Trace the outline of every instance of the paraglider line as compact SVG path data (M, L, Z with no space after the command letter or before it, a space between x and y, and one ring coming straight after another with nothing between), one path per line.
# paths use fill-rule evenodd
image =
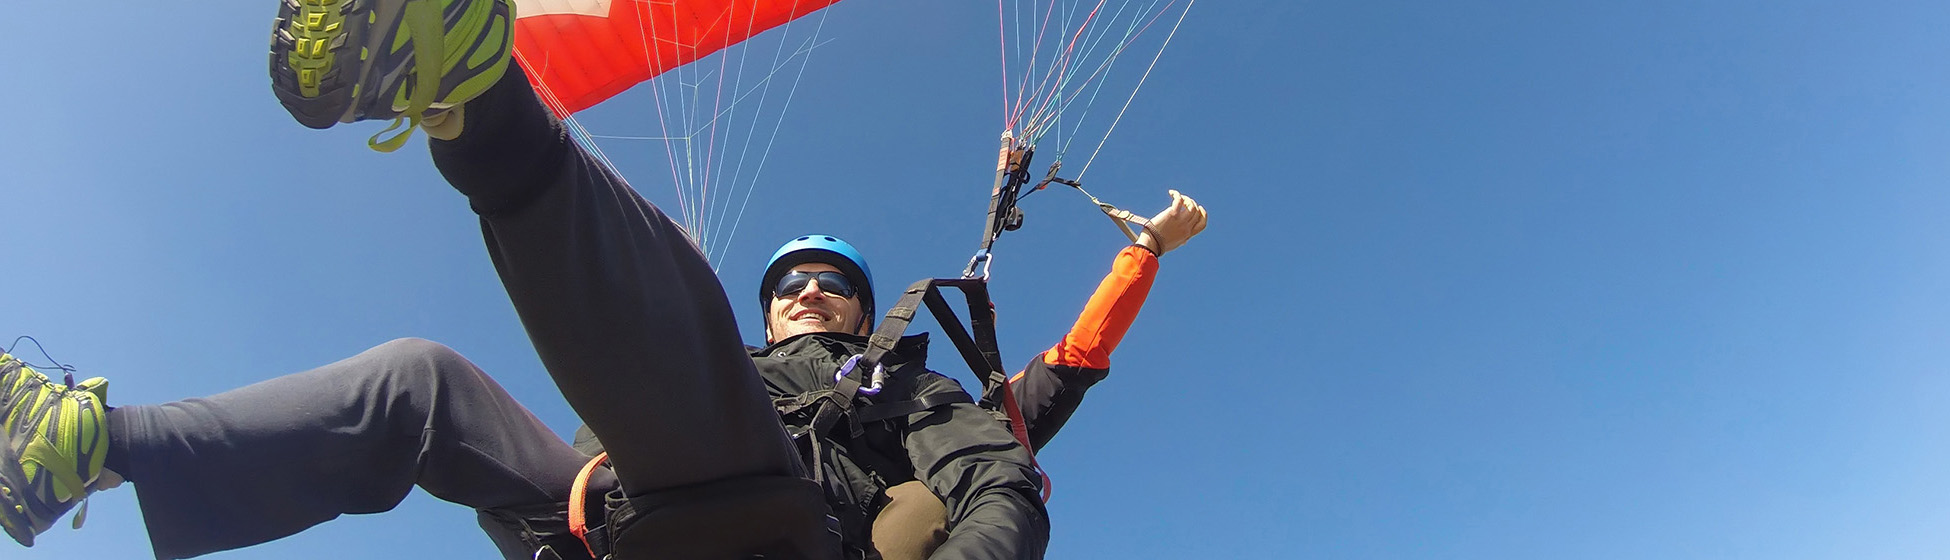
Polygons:
M1150 75L1156 64L1182 24L1190 9L1196 0L1189 0L1172 29L1142 76L1123 106L1083 167L1074 180L1080 181L1087 172L1109 137L1124 116L1136 95Z
M809 57L801 67L781 109L778 124L782 125L783 119L793 100L796 96L796 92L803 79L806 67L809 66ZM780 126L776 125L768 141L765 150L762 154L758 167L754 172L754 183L766 164L769 160L769 154L776 140ZM735 236L751 197L751 191L748 190L730 232L726 235L727 243ZM831 10L821 11L821 18L814 32L815 37L819 36Z
M791 56L787 57L787 62L798 58L802 54L809 54L811 50L832 42L832 40L815 43L817 37L806 40L807 46L797 51ZM722 226L724 221L729 214L728 210L720 213L715 223L711 226L714 230ZM745 159L745 153L741 152L739 167L740 174L734 176L733 185L737 185L737 179L741 176ZM779 69L775 69L764 78L768 84L778 71L783 69L785 65L781 64ZM754 131L746 136L747 148L751 139L755 135L756 117L754 117ZM774 134L776 134L777 126L781 126L784 114L782 109L779 122L775 124ZM803 72L803 65L810 63L809 56L801 61ZM754 177L752 186L748 188L747 193L756 186L756 177Z
M688 140L696 138L695 134L679 136L654 136L594 134L591 137L606 139L625 140L652 140L656 141L673 140ZM750 97L757 88L755 83L754 90L745 92L733 98L733 102L714 115L714 119L730 117L734 112L737 106ZM786 58L786 62L790 62L799 55L810 53L814 49L829 44L834 41L830 39L804 49L796 50L794 55ZM773 78L777 73L785 68L785 64L781 64L778 68L774 69L758 82L762 83Z
M1032 20L1038 29L1024 68L1024 79L1018 84L1015 98L1012 102L1009 97L1006 45L1004 59L1004 106L1005 130L1015 131L1020 123L1023 110L1033 99L1029 94L1030 77L1035 75L1036 62L1053 13L1056 2L1051 2L1039 22ZM1016 57L1022 60L1020 31L1022 27L1020 18L1023 11L1018 0L1014 11L1018 36L1016 44ZM998 19L999 24L1006 24L1006 17Z
M1051 92L1035 105L1036 110L1012 127L1028 145L1038 145L1052 133L1063 139L1064 149L1058 150L1055 156L1059 162L1087 121L1088 109L1102 93L1105 83L1101 80L1135 41L1177 2L1173 0L1159 10L1159 0L1151 0L1138 7L1129 2L1122 3L1106 18L1100 4L1089 17L1095 20L1074 28L1082 37L1080 50L1074 38L1059 60L1052 63L1050 73L1038 89ZM1106 43L1115 45L1082 81L1077 79L1085 65L1077 63L1100 58L1096 55ZM1080 99L1085 103L1085 117L1079 117L1074 124L1067 127L1062 125L1063 118ZM1124 27L1118 41L1110 41L1113 27ZM1126 25L1118 25L1127 13L1133 15ZM1063 23L1059 28L1072 29L1071 24ZM1065 128L1074 129L1065 135ZM1066 19L1075 12L1065 13Z
M1002 108L1005 122L1005 129L1009 125L1008 118L1011 107L1011 102L1009 94L1008 48L1009 44L1007 40L1006 11L1002 0L997 0L998 10L998 46L1002 80L1001 85Z
M1060 160L1064 156L1080 130L1096 100L1101 93L1106 82L1096 80L1099 76L1105 74L1128 49L1135 38L1142 35L1164 13L1169 10L1172 4L1167 4L1165 9L1154 13L1151 19L1145 22L1142 28L1137 27L1135 18L1131 27L1127 29L1118 46L1093 73L1082 82L1073 93L1071 97L1055 110L1055 114L1059 116L1068 112L1069 106L1075 102L1085 88L1090 88L1091 93L1083 108L1083 114L1079 115L1073 129L1055 156Z
M705 227L709 222L715 196L713 180L717 139L716 113L723 104L723 80L725 65L730 57L723 55L721 47L716 53L720 62L719 69L702 76L695 76L703 65L695 64L702 56L700 52L702 41L694 41L688 45L691 50L690 59L695 63L685 66L692 68L695 79L692 88L692 110L686 114L687 126L686 134L694 138L704 133L703 162L693 177L698 205L692 238L700 248L708 252L710 236ZM694 122L701 107L701 87L705 80L714 78L715 82L712 109L713 118L707 124ZM729 1L716 18L697 36L701 38L712 29L722 27L725 31L726 44L729 45L732 27L726 23L737 3ZM707 135L704 129L707 125L710 129Z
M1051 115L1049 108L1063 98L1062 92L1066 89L1067 83L1074 75L1072 68L1079 55L1075 49L1079 37L1083 36L1085 31L1092 28L1092 23L1100 12L1104 2L1099 0L1069 40L1064 50L1052 64L1042 83L1049 84L1048 95L1042 96L1031 116L1029 123L1023 127L1033 143L1040 140L1046 119ZM1121 4L1118 13L1122 14L1122 7L1127 4Z
M722 73L730 58L728 51L721 51L721 73L719 83L719 98L716 106L718 110L710 120L714 140L712 149L715 154L721 146L715 141L716 131L721 118L725 121L727 130L722 147L728 154L731 137L730 131L740 92L749 49L744 42L750 38L756 22L754 17L746 17L747 26L743 33L741 40L736 43L740 56L737 75L732 87L734 101L730 107L725 107L722 98ZM718 197L715 191L708 206L716 211L707 212L705 229L708 236L723 212L718 202ZM709 167L712 174L711 181L716 184L723 178L725 166L721 163L715 163ZM732 47L732 26L726 26L725 40L727 49ZM736 189L738 185L734 183L719 191L727 192ZM709 262L711 254L711 248L705 247L704 252ZM735 9L738 4L734 2L728 4L728 10ZM756 0L752 4L755 12ZM714 272L718 265L713 264Z
M742 145L738 164L732 180L733 185L738 184L743 175L750 148L760 120L760 114L768 99L773 77L783 68L784 64L803 52L809 57L809 50L801 49L788 58L783 55L788 41L782 36L775 51L774 57L766 76L761 83L760 99ZM741 218L757 185L757 172L747 186L745 196L739 208L738 218ZM781 35L788 35L796 18L785 22ZM728 250L730 234L726 234L727 240L720 248L720 254L717 258L721 260L724 252ZM776 122L772 133L775 137L784 117L784 110L781 110L778 123ZM822 25L816 28L814 36L808 43L816 41L819 29L823 28L823 22L826 15L822 14ZM790 9L792 13L798 13L799 1L795 0ZM713 229L720 227L725 219L721 215ZM734 220L734 233L738 222ZM738 104L742 100L734 100L734 104ZM713 258L707 253L707 259ZM787 108L790 100L788 96Z
M648 13L648 5L639 5L637 14L640 21L648 21L649 25L638 27L639 38L643 46L643 54L648 64L656 64L661 60L661 38L656 37L656 21L653 14ZM680 217L688 215L687 197L683 182L679 175L679 166L675 149L670 141L665 141L665 150L671 173L672 184L676 192ZM657 82L649 87L658 116L658 123L663 136L670 137L663 92L666 80L653 80ZM654 74L661 74L662 68L648 68Z
M728 2L713 20L686 46L692 50L688 58L694 63L681 66L691 70L694 78L689 85L692 89L692 110L686 113L686 135L692 137L692 142L687 142L687 148L695 149L694 142L698 136L703 135L703 162L701 166L696 165L696 157L690 158L694 168L692 179L697 197L697 204L691 237L699 248L708 252L710 236L703 226L708 223L712 205L715 199L713 175L715 162L717 130L715 115L723 101L723 79L729 57L723 54L723 46L715 50L720 62L719 69L702 74L704 65L696 63L706 55L701 54L702 40L713 29L723 27L726 47L730 45L733 27L726 24L736 6L736 2ZM702 107L701 96L704 82L715 79L712 109L713 119L707 124L698 123L695 118ZM673 16L676 4L672 3ZM710 126L709 132L703 129Z
M563 115L560 119L569 130L571 138L593 155L610 172L620 175L614 163L588 133L578 120L565 109L565 105L551 87L542 82L530 82L540 98L558 114ZM534 68L521 51L516 51L517 62L528 68ZM546 58L543 67L545 73L547 66Z
M1061 90L1060 83L1052 83L1053 78L1061 75L1060 70L1067 69L1072 61L1077 40L1081 37L1085 29L1088 29L1106 0L1099 0L1083 22L1070 37L1063 52L1053 59L1051 66L1044 72L1044 76L1037 86L1036 91L1045 91L1044 85L1049 83L1048 96L1041 96L1042 101L1035 103L1038 107L1037 112L1040 112L1040 106L1048 104ZM1022 115L1020 107L1016 118L1018 123Z
M730 213L729 202L740 187L751 144L769 93L772 78L792 60L818 46L817 37L808 40L789 56L784 55L788 40L781 36L773 60L765 76L754 89L759 91L760 97L748 130L743 139L737 164L728 187L720 190L725 193L725 209L713 212L713 216L707 217L703 229L715 232L721 230ZM732 105L713 117L714 121L744 104L752 92L748 90L733 97ZM720 263L729 246L729 235L725 242L714 247L716 254L706 251L707 260ZM742 187L746 192L744 203L748 204L751 193L755 191L757 183L755 174L753 180ZM786 21L779 33L788 37L795 19ZM750 48L745 46L741 52L741 83L745 57L749 56ZM796 0L790 8L790 13L798 13L800 3ZM782 110L773 132L775 136L784 116ZM739 211L741 217L746 205L741 204ZM722 176L722 165L716 172ZM713 239L720 237L713 232Z

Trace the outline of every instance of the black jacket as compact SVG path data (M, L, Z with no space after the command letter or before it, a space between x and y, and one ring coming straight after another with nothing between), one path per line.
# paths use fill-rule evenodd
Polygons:
M1020 403L1030 441L1034 451L1040 452L1080 406L1088 389L1109 376L1108 368L1096 368L1080 365L1047 363L1040 354L1030 360L1023 370L1012 379L1011 387Z
M968 402L973 398L941 398L955 402L888 419L859 423L856 436L854 418L836 422L818 437L827 444L819 448L829 503L842 521L849 547L863 551L871 548L869 527L885 500L884 491L895 484L922 479L947 507L951 539L936 551L936 558L1040 558L1049 532L1047 516L1040 499L1041 483L1029 456L991 412ZM793 337L767 347L751 349L751 357L774 402L789 403L836 387L834 377L848 358L865 350L865 337L836 333L815 333ZM885 387L878 395L857 395L850 402L854 412L871 411L874 406L939 396L968 395L956 381L926 368L927 335L906 336L887 360L890 373ZM1059 393L1057 408L1072 410L1088 382L1065 389L1060 379L1076 378L1076 368L1031 364L1031 376ZM805 407L781 418L808 462L814 450L808 435L817 407ZM578 430L575 448L592 456L605 450L586 426ZM1040 417L1050 401L1039 399L1024 412Z
M819 461L827 477L829 501L846 526L848 541L869 546L867 527L884 502L884 489L909 480L920 480L945 501L950 537L936 552L934 558L1041 558L1050 527L1040 498L1041 479L1034 469L1031 456L992 413L964 399L913 413L861 424L842 419L820 434L806 434L818 407L807 407L782 418L804 453L811 454L811 437L826 438ZM834 377L849 357L865 351L866 338L838 333L813 333L790 338L754 352L752 358L772 397L783 402L834 387ZM926 369L926 335L908 336L884 362L889 372L886 386L878 395L855 395L850 405L856 414L873 406L942 395L967 395L955 380Z

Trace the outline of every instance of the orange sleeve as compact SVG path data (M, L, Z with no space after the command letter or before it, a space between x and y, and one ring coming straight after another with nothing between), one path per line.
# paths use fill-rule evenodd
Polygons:
M1117 255L1112 271L1103 280L1069 333L1053 348L1044 355L1045 362L1054 365L1067 365L1101 369L1109 367L1109 357L1133 323L1144 302L1153 283L1158 266L1157 257L1144 248L1133 245L1126 248Z

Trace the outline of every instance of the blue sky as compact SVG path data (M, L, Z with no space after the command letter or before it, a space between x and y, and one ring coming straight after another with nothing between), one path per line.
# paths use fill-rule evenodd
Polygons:
M1090 174L1093 193L1148 214L1175 187L1212 210L1209 232L1166 259L1150 303L1114 361L1113 373L1041 459L1055 479L1053 558L1940 558L1950 555L1950 375L1950 251L1950 7L1944 3L1770 1L1709 2L1199 2ZM111 404L152 403L203 395L330 362L399 336L430 337L469 355L564 435L577 423L542 371L488 263L474 218L417 146L389 156L365 150L373 125L314 132L292 122L268 92L264 53L274 2L26 2L0 20L8 133L0 136L0 208L7 210L0 336L35 335L61 360L112 379ZM847 0L835 8L752 207L721 271L734 303L747 301L763 258L783 239L814 230L848 237L870 255L883 292L916 278L957 273L978 237L997 129L994 12L985 4ZM1007 361L1022 362L1061 335L1123 241L1081 197L1055 191L1028 200L1029 225L1002 240L995 281ZM392 513L345 517L285 540L213 558L494 557L467 510L418 493ZM84 531L56 527L36 548L4 557L142 558L148 549L132 491L99 494ZM663 157L611 151L630 177L655 178ZM628 122L636 108L603 106L589 122Z

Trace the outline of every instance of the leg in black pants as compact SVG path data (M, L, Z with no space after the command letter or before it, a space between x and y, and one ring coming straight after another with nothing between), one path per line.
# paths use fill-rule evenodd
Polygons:
M121 407L110 411L110 468L125 475L135 487L157 557L182 558L275 540L344 514L384 512L396 506L416 484L441 499L480 509L563 502L576 471L588 459L565 443L469 361L444 346L424 340L402 338L336 363L212 396L159 405Z
M432 142L432 157L442 173L480 216L488 251L538 354L569 404L604 443L624 493L649 500L635 506L671 512L660 525L676 527L704 512L679 515L683 503L724 502L722 489L754 489L754 493L792 494L804 471L745 348L718 277L681 229L601 162L582 150L539 102L520 68L512 68L495 86L465 104L458 138ZM714 513L748 518L741 525L796 522L765 520L724 507ZM777 510L782 503L755 498L751 510ZM806 483L821 518L825 509L816 486ZM706 539L673 534L669 540L696 542ZM658 555L671 556L676 549L660 547Z
M803 471L737 332L731 308L711 268L676 225L573 143L535 98L521 71L511 70L495 87L466 105L461 138L433 143L434 161L481 216L490 254L545 366L570 404L607 446L629 507L659 520L658 555L679 556L703 529L747 534L825 529L770 507L739 509L738 504L805 504L823 520L819 489L798 477ZM423 341L399 341L325 367L211 397L151 407L124 407L111 413L111 467L135 483L158 555L172 558L242 547L286 536L345 513L390 510L416 483L437 497L479 509L517 508L565 502L571 481L585 460L472 365L446 348ZM794 495L788 499L726 499L740 489ZM740 519L691 531L685 523L708 519ZM791 549L817 558L837 552L836 537L831 550ZM827 537L781 536L800 545Z
M797 460L747 352L717 275L679 227L606 167L581 149L538 101L520 68L511 68L499 83L465 105L463 130L455 141L431 141L433 160L449 182L466 196L481 220L490 256L541 360L571 406L606 445L624 489L640 494L743 475L798 475Z

